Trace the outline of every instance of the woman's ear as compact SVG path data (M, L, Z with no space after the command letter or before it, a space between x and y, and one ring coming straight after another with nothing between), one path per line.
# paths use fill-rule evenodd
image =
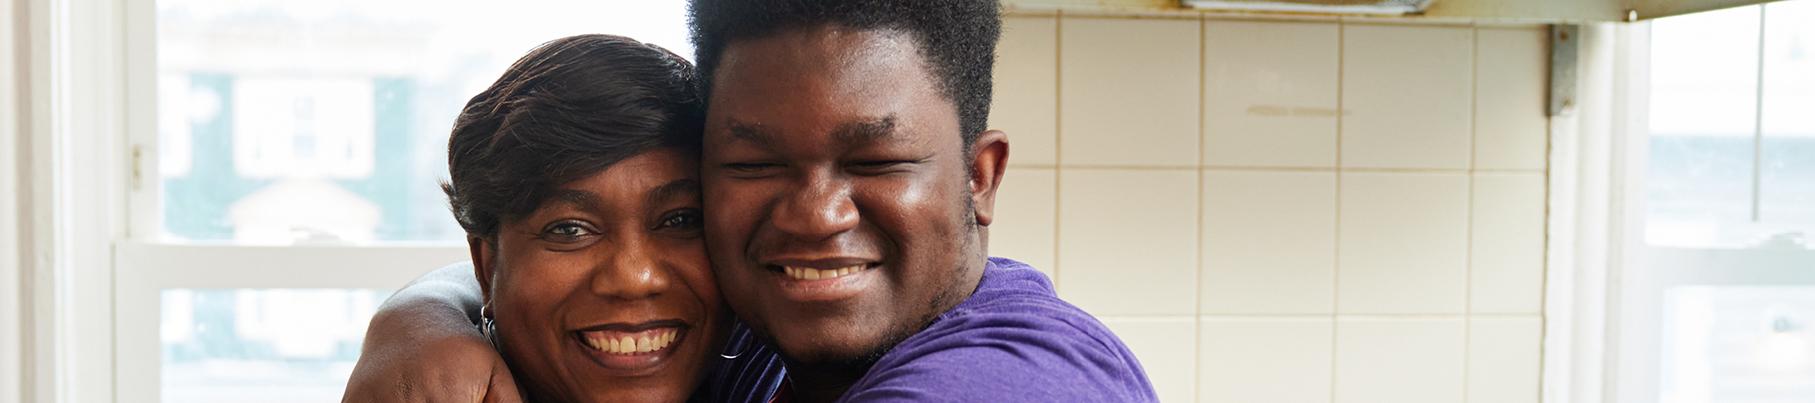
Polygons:
M488 318L491 313L490 307L492 302L491 293L495 271L496 243L483 237L469 234L467 238L469 245L469 251L474 269L474 274L480 287L482 304L481 315Z

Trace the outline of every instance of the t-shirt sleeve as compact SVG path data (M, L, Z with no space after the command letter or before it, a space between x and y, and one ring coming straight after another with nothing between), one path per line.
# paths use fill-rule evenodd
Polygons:
M1081 325L1057 318L1016 314L979 314L948 318L925 331L930 333L897 347L848 392L843 402L907 402L952 401L1031 402L1078 401L1150 402L1157 400L1138 362L1112 334L1093 319Z

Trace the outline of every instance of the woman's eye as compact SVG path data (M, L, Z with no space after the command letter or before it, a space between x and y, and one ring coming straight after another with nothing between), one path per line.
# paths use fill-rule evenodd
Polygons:
M586 236L593 235L593 231L577 223L565 222L552 225L545 230L543 234L543 239L555 242L574 242Z
M692 230L701 228L703 218L699 210L695 209L686 209L671 213L663 218L657 228L664 229Z

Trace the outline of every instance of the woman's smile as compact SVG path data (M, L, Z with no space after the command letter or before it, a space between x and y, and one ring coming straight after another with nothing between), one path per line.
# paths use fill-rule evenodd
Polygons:
M572 337L584 353L600 366L626 376L633 376L653 371L667 364L672 354L687 342L688 324L678 320L661 320L632 325L619 323L595 326L571 332Z

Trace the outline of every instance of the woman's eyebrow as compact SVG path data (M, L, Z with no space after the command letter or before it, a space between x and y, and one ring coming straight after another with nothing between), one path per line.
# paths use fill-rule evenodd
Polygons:
M589 191L574 189L558 189L551 199L557 201L577 206L583 209L593 211L603 211L601 201L598 195Z
M646 201L651 205L658 205L666 201L681 197L696 198L700 192L700 182L694 178L684 178L675 180L657 187L653 189L646 194Z

